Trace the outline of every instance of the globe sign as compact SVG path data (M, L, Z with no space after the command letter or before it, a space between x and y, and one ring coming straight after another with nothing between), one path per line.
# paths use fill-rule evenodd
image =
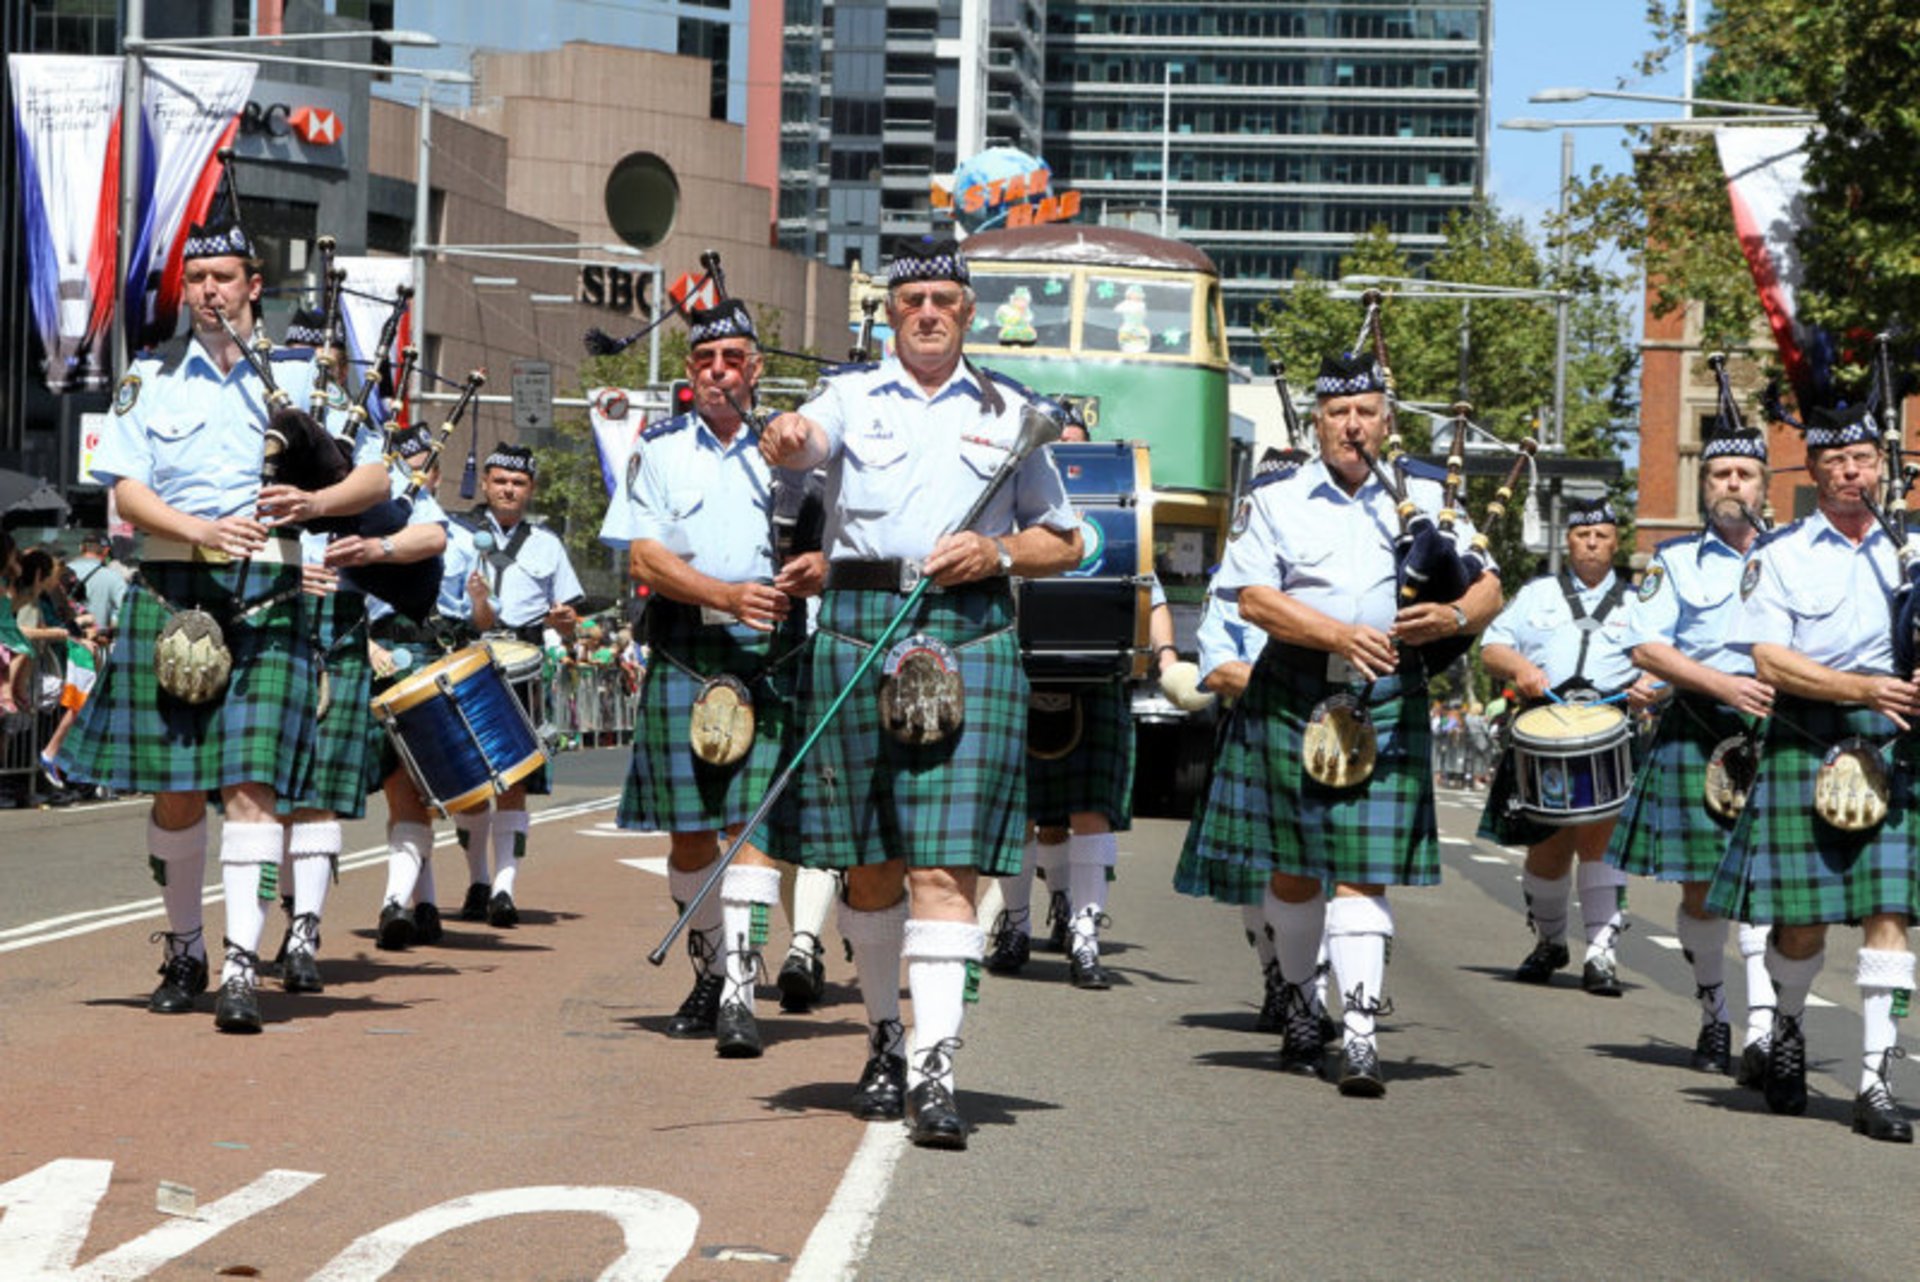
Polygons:
M1013 147L996 147L982 151L956 167L953 177L953 207L956 221L969 232L1002 225L1008 208L1045 194L1050 178L1050 168L1044 160Z

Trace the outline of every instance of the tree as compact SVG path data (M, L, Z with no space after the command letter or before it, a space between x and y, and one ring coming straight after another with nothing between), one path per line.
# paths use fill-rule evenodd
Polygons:
M1707 53L1695 96L1800 107L1819 118L1807 141L1807 220L1796 238L1804 272L1797 297L1800 317L1835 336L1842 364L1840 383L1858 385L1867 353L1859 338L1889 327L1911 328L1920 287L1920 175L1912 161L1920 151L1920 113L1911 91L1920 78L1920 11L1908 0L1717 0L1706 26L1694 39ZM1733 232L1725 184L1709 134L1655 129L1636 133L1637 162L1631 175L1606 178L1593 174L1577 185L1566 232L1586 247L1613 243L1644 267L1660 315L1691 302L1703 305L1704 341L1710 345L1744 344L1760 317L1757 294ZM1685 45L1679 0L1649 0L1648 15L1655 42L1638 70L1658 71ZM1915 344L1907 343L1904 361L1912 367Z

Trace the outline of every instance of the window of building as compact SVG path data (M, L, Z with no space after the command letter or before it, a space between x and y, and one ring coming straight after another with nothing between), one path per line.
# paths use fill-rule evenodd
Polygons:
M727 119L727 106L731 27L725 23L701 18L682 18L679 23L677 52L684 56L707 58L711 64L709 118L721 120ZM688 0L690 4L701 0ZM722 4L712 7L727 7Z

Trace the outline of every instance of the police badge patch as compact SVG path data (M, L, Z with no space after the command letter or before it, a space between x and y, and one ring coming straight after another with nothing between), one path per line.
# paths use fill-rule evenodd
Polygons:
M1243 497L1236 510L1230 526L1228 537L1230 542L1244 534L1250 522L1251 500Z
M1658 595L1664 580L1664 569L1657 564L1650 567L1644 575L1638 590L1638 599L1643 602L1648 602Z
M1742 600L1747 599L1755 589L1761 576L1761 563L1758 555L1749 560L1743 572L1740 585L1740 596Z
M117 415L123 415L130 411L136 403L141 385L141 379L137 374L129 372L122 379L117 387L114 402L114 410Z
M638 498L636 486L642 462L639 444L636 442L634 449L627 462L625 483L629 498Z

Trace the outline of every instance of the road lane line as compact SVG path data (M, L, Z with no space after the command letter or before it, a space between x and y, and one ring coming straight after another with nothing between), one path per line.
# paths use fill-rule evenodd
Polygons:
M789 1277L789 1282L842 1282L853 1277L868 1248L876 1219L887 1194L896 1165L906 1148L905 1126L897 1122L868 1122L866 1132L828 1206L809 1238Z
M0 931L0 954L75 937L105 929L164 916L163 900L155 898L73 913ZM573 818L617 805L618 795L532 812L529 821L532 826ZM341 855L339 866L342 872L385 865L388 848L383 844ZM217 885L203 893L202 904L212 904L222 900L223 892ZM456 835L450 831L435 837L434 848L456 844Z

